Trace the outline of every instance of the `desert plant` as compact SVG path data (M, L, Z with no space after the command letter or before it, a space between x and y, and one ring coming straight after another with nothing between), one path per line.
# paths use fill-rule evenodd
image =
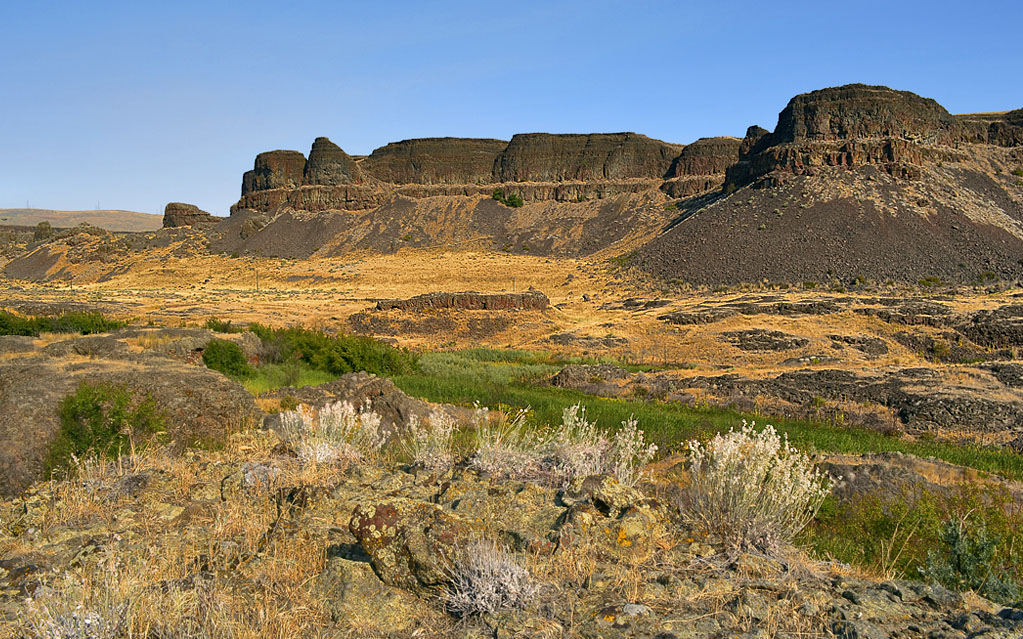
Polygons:
M50 447L45 463L46 474L51 475L56 471L70 471L73 467L72 462L77 458L92 456L103 458L114 458L144 445L144 439L164 430L165 417L157 408L151 398L136 399L126 388L109 384L91 384L83 382L74 393L64 398L59 406L60 431Z
M498 419L491 419L487 408L477 408L473 420L475 439L475 451L470 461L470 466L486 473L501 477L522 476L536 477L539 473L535 451L545 442L543 434L527 426L526 421L527 411L520 411L510 420L501 415Z
M309 367L336 375L352 372L363 371L378 375L400 375L415 372L418 368L418 356L405 349L400 349L367 337L343 334L331 335L318 331L295 327L283 329L275 329L253 323L250 328L262 341L267 357L264 361L268 363L284 362L293 356L306 363Z
M527 569L503 548L492 541L479 540L470 544L461 554L462 558L455 561L449 571L449 584L442 597L446 608L452 613L460 617L473 617L523 609L536 599L540 589Z
M514 193L506 195L503 189L495 189L492 194L493 199L509 207L515 208L523 206L524 202L521 196Z
M684 486L679 499L680 512L687 525L718 535L732 552L749 551L773 553L790 544L797 533L812 520L830 489L831 479L818 471L808 457L789 445L786 437L780 437L770 424L757 432L754 423L743 422L743 429L714 436L706 445L694 440L689 443L690 482Z
M202 360L207 367L222 373L230 377L238 379L246 377L252 373L252 369L249 365L247 359L239 346L231 341L219 339L211 339L203 351Z
M584 408L577 404L563 410L561 427L538 453L547 460L548 473L553 480L564 483L576 477L600 474L612 474L620 483L631 486L635 484L639 477L638 469L651 461L656 453L657 445L644 443L644 432L639 429L637 421L632 417L622 423L622 427L610 438L592 422L587 421Z
M1002 540L996 535L990 534L982 521L974 524L969 523L969 514L963 518L946 520L940 532L941 547L928 553L926 567L921 570L922 574L949 588L962 591L971 590L999 603L1012 604L1020 601L1021 594L1020 587L995 562L996 551Z
M35 228L33 235L33 241L42 241L51 238L54 233L51 223L46 220L39 222Z
M120 567L114 558L107 556L95 570L67 573L40 586L32 599L28 600L18 619L22 635L31 639L120 639L131 635L131 623L134 610L133 599L127 591L134 584L117 573Z
M585 410L579 403L563 409L561 425L553 429L538 429L527 426L524 411L510 421L492 423L476 420L476 451L469 463L473 467L497 475L517 479L557 484L564 484L577 477L599 474L613 475L623 484L634 485L639 477L638 469L650 461L656 452L657 445L644 443L643 430L638 429L636 419L630 418L622 423L622 428L611 438L586 418Z
M414 465L420 466L429 471L441 471L449 468L454 464L453 441L455 422L451 416L439 410L434 410L424 424L413 413L410 417L406 431L398 441L402 453Z
M205 323L205 328L214 332L223 333L240 333L244 331L243 328L233 325L231 320L221 320L215 317L209 317Z
M327 403L317 410L302 404L294 411L280 413L280 434L283 440L294 448L299 458L306 462L327 463L341 460L358 461L377 456L388 439L380 427L381 419L366 403L362 410L357 410L349 401Z

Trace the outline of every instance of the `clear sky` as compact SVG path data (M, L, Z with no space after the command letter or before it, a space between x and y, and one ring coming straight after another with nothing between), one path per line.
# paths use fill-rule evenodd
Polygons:
M391 141L429 136L508 137L517 132L637 132L679 144L712 135L742 135L751 123L773 129L780 109L796 93L853 82L882 84L934 98L953 113L1023 108L1022 2L1015 0L967 2L876 0L767 2L608 1L280 1L66 2L2 0L0 10L0 208L123 209L160 213L168 201L190 202L221 216L239 196L241 177L259 151L288 147L307 153L314 137L326 135L351 154L364 154Z

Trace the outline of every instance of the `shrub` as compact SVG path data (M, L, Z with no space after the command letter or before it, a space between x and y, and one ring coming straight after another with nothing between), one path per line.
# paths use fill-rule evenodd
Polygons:
M491 541L480 540L473 543L462 553L463 559L455 561L449 572L450 582L443 596L446 608L452 613L460 617L472 617L524 609L535 599L539 592L539 586L533 579L528 570L519 563L503 548Z
M321 332L300 328L274 329L255 324L250 327L260 338L266 351L273 354L276 361L285 361L294 355L312 368L337 375L353 372L363 371L378 375L399 375L413 373L418 369L418 357L407 350L394 347L367 337L342 334L334 336L327 335Z
M90 334L107 332L124 326L123 322L108 319L98 313L80 312L67 313L57 316L24 317L5 311L0 311L0 335L38 336L41 332Z
M967 517L956 520L948 520L942 528L940 536L941 546L939 550L931 550L928 554L926 566L921 573L946 587L960 591L971 590L994 601L1004 604L1013 604L1020 600L1020 588L1005 572L997 567L995 561L996 551L1002 540L998 536L990 534L982 522L969 526Z
M377 456L386 442L386 434L380 429L381 417L371 411L368 404L359 412L349 401L328 403L317 410L303 405L292 411L281 413L280 434L283 440L293 447L299 458L306 462L327 463L341 460L358 461Z
M33 639L120 639L131 635L131 618L135 608L132 598L123 596L119 589L115 577L105 574L98 584L86 583L74 575L68 574L61 579L50 583L44 588L39 588L35 599L30 599L19 617L20 624L23 636Z
M413 465L418 465L429 471L442 471L452 467L454 462L453 445L453 438L455 430L455 421L447 414L440 411L434 411L425 423L421 423L414 414L410 416L407 432L398 440L401 451Z
M233 326L231 320L220 320L214 317L209 317L205 323L205 328L214 332L223 333L240 333L244 331L242 327Z
M495 189L492 194L492 198L505 205L514 208L523 206L524 202L520 195L513 193L507 196L502 189Z
M59 405L60 430L55 441L51 444L45 464L46 474L51 476L57 470L69 472L74 459L92 455L102 458L115 458L122 453L143 446L144 440L136 440L137 436L144 438L164 431L165 417L156 407L151 398L136 400L125 388L109 384L89 384L83 382L72 395L67 396Z
M729 545L732 552L749 551L773 553L790 544L797 533L811 521L830 489L830 480L816 469L809 458L789 445L786 437L779 437L770 424L758 432L754 423L744 423L742 430L715 435L705 446L696 441L689 442L690 483L683 488L679 504L683 519L687 524L717 535Z
M211 339L203 351L202 359L204 364L209 368L220 372L230 377L238 379L249 376L252 372L244 353L238 345L231 341L219 339Z
M49 221L40 221L35 228L33 235L33 241L42 241L52 237L54 233L52 226Z
M645 444L643 431L638 429L636 420L631 418L623 422L620 430L611 438L585 417L585 409L578 404L563 409L561 426L552 430L543 431L527 427L524 412L511 421L491 424L486 420L477 419L476 428L477 449L470 463L473 467L496 475L518 479L563 484L570 482L573 478L599 474L613 475L621 484L633 486L639 478L638 469L650 461L656 452L656 444Z

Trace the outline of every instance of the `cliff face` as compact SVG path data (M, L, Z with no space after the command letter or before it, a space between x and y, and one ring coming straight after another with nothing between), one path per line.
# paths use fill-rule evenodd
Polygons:
M449 138L415 139L392 143L375 150L362 163L362 167L370 174L381 181L398 184L476 184L492 182L495 162L508 143L502 140L488 139Z
M699 141L691 154L679 160L685 146L670 144L632 133L574 135L533 133L516 135L510 142L492 139L434 138L406 140L381 147L367 157L357 161L326 138L316 138L308 160L298 151L274 151L257 155L256 166L243 177L242 196L231 211L256 210L269 213L282 204L301 210L364 210L377 207L396 195L418 198L445 195L490 195L496 188L519 195L525 201L582 201L661 188L673 198L691 195L721 186L724 168L740 142L726 137ZM694 174L698 179L677 180ZM663 180L671 172L669 183Z
M257 154L254 164L254 169L243 174L242 195L256 191L279 188L292 188L303 184L306 161L305 156L298 151L286 150L277 150Z
M775 132L768 133L759 127L751 127L741 145L739 162L728 168L726 182L733 189L775 171L803 174L814 167L880 164L892 175L914 173L904 165L916 165L929 160L951 160L960 156L953 149L960 143L986 141L977 127L969 125L951 115L935 101L904 91L896 91L885 87L856 84L814 91L794 97L780 114Z
M569 134L557 135L542 133L516 134L493 166L495 181L510 182L559 182L569 180L604 180L663 177L683 147L666 143L633 133L573 135Z
M999 113L965 114L953 116L958 120L974 134L978 141L1000 146L1010 147L1023 145L1023 108L1011 111Z

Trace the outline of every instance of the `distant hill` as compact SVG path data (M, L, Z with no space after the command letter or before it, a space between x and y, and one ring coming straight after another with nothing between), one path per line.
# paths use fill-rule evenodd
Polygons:
M111 231L152 231L162 228L162 216L158 215L131 211L114 210L63 211L40 209L0 209L0 224L7 225L34 226L43 221L48 221L53 227L72 227L84 222Z

